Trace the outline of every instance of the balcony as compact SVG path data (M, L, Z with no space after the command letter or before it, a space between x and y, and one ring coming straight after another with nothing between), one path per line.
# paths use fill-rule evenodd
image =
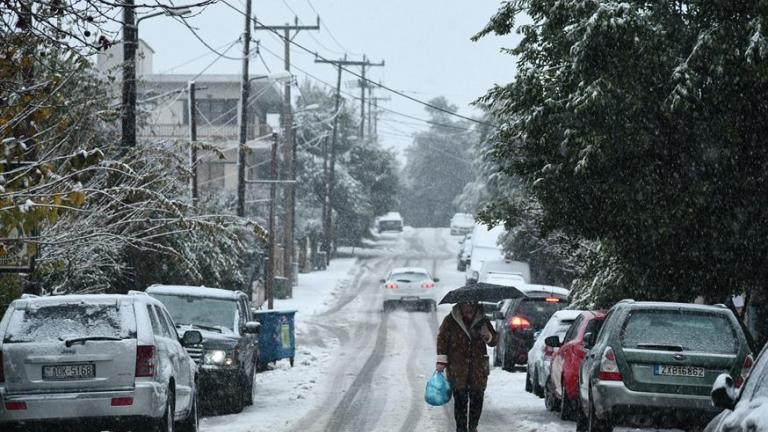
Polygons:
M139 138L146 139L179 140L185 140L189 139L189 126L184 124L152 124L139 127L138 134ZM197 136L198 140L212 142L237 140L239 136L239 127L236 123L226 125L198 125L197 130ZM257 125L249 125L247 129L247 139L252 140L258 137L269 135L272 131L271 127L266 124L261 124Z

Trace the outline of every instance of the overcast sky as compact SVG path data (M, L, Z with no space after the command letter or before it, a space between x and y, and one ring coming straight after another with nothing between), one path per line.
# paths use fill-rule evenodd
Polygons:
M488 37L477 43L470 41L470 37L484 26L500 5L498 1L482 0L253 0L253 12L264 24L281 24L294 21L294 10L302 23L313 24L316 18L315 9L321 16L321 32L301 32L294 41L328 58L340 58L346 50L351 59L361 59L363 53L372 61L386 60L386 67L369 69L371 78L423 100L442 95L458 106L463 115L479 114L469 104L496 83L505 84L513 78L515 69L514 58L500 52L501 47L513 47L519 37ZM186 27L170 18L163 16L141 21L139 35L155 50L154 73L198 73L216 58ZM215 48L229 45L239 37L243 31L244 17L223 4L219 3L207 7L200 15L187 19L202 38ZM384 145L401 150L410 143L410 134L426 126L390 113L381 117L380 128ZM330 65L315 64L313 56L294 47L291 54L294 65L329 83L335 83L335 72ZM273 72L282 69L282 61L268 51L283 55L283 43L267 30L253 33L254 40L261 40L263 58ZM376 96L390 96L392 101L382 103L388 108L425 119L426 115L423 106L380 90ZM221 59L209 69L209 73L241 73L240 61ZM251 74L266 73L266 68L258 58L251 63ZM345 90L356 94L359 90L349 87L354 77L348 74L343 77ZM238 43L227 53L238 58L242 48ZM244 11L244 0L226 0ZM300 81L304 80L305 74L295 69Z

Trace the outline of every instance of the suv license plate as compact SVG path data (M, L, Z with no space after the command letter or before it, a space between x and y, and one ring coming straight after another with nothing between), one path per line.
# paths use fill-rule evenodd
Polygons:
M47 365L42 367L42 376L44 380L77 380L95 378L95 364L66 364L64 365Z
M655 365L654 370L654 375L659 376L677 376L688 377L705 378L705 368L701 367L670 365Z

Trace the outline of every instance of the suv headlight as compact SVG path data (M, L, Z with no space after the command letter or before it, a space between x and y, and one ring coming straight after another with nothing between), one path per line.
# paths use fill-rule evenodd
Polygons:
M204 352L203 361L203 365L226 367L232 367L236 366L236 355L234 350L208 350Z

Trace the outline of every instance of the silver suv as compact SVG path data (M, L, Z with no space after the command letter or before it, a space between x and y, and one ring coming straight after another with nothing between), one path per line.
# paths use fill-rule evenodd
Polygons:
M181 344L172 320L162 303L143 293L131 293L127 295L71 295L51 297L26 296L11 303L0 324L0 430L15 425L26 429L53 424L77 425L77 430L95 430L174 431L176 424L182 431L198 431L196 383L197 369L182 345L200 344L202 337L198 331L187 331Z

